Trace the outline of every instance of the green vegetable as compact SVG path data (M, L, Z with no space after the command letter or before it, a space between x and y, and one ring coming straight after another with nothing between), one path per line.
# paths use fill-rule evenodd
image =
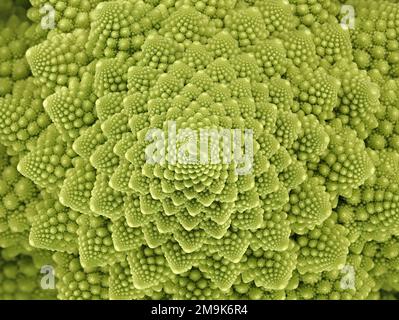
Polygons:
M356 14L354 30L342 27L345 16L340 1L264 0L78 0L52 1L4 1L0 23L0 271L0 298L117 299L373 299L396 298L399 290L399 113L398 82L399 58L398 27L395 19L399 4L383 0L350 0ZM171 123L177 132L209 130L238 134L239 152L248 147L245 132L251 132L250 158L234 158L229 161L210 161L213 155L224 155L225 140L217 140L210 150L198 154L199 141L183 150L186 141L172 135ZM56 290L40 288L40 268L46 264L55 267ZM42 18L55 19L53 30L42 29ZM180 161L194 155L196 162ZM53 12L42 13L46 3Z

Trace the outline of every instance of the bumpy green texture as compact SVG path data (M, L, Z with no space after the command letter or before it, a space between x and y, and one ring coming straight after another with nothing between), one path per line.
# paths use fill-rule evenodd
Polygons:
M399 63L398 24L399 4L385 1L350 0L356 14L354 30L343 25L342 1L330 0L112 0L54 1L30 0L30 4L22 1L3 1L0 29L0 298L122 299L393 299L399 290L399 84ZM239 131L240 151L244 151L245 132L251 132L253 157L234 158L230 161L210 161L214 154L208 150L198 155L193 147L174 137L171 124L178 134L190 129L197 133L204 129L223 132ZM42 288L40 271L44 265L55 267L56 290ZM211 149L224 158L225 140L217 140ZM55 18L52 30L43 29L43 19ZM165 136L164 145L156 139Z
M14 256L12 252L6 249L2 249L0 252L0 300L52 300L56 298L56 290L50 288L45 290L42 289L45 287L44 281L42 287L42 275L37 271L42 269L43 267L48 266L48 262L52 262L51 253L38 251L34 252L25 253Z

